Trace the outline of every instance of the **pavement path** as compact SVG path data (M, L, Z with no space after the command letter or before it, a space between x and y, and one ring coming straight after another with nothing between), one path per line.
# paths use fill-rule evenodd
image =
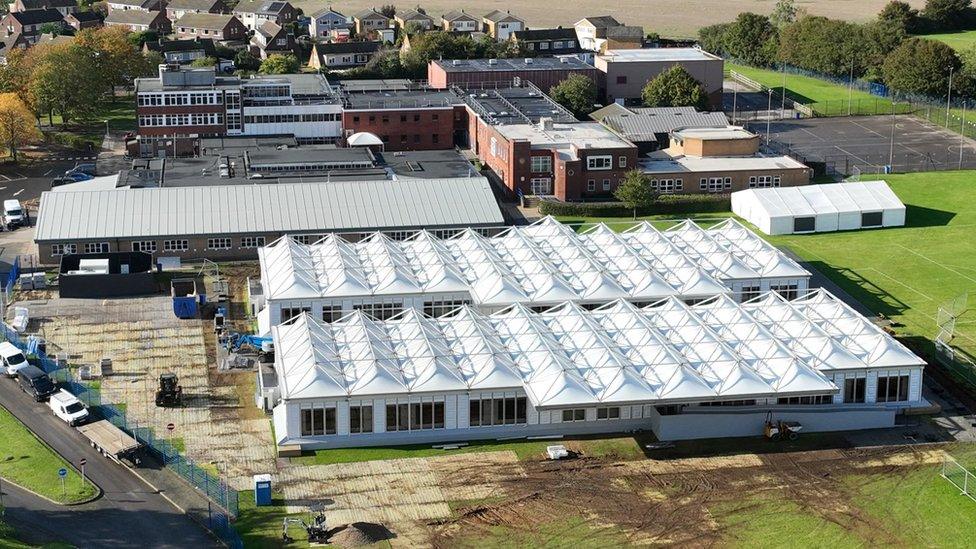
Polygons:
M86 475L103 490L103 496L90 503L77 506L58 506L32 496L17 493L15 488L4 485L4 499L9 523L33 542L50 541L64 541L83 548L92 547L120 548L125 547L184 548L213 547L218 545L203 529L193 522L159 492L136 476L132 471L99 455L77 431L54 417L44 403L37 403L22 394L14 381L0 378L0 403L66 459L76 466L83 457L87 460ZM53 528L53 537L44 535Z

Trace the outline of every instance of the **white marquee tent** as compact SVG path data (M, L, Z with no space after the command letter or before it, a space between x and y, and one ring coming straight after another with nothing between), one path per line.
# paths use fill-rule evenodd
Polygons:
M791 187L749 189L732 193L731 202L733 212L755 225L764 232L771 235L838 231L901 226L905 224L905 206L884 181L865 181Z

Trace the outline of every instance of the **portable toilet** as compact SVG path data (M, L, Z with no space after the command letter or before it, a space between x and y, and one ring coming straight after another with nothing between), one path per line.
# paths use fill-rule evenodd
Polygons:
M254 484L254 493L256 506L270 506L272 503L272 483L270 474L259 474L253 476Z

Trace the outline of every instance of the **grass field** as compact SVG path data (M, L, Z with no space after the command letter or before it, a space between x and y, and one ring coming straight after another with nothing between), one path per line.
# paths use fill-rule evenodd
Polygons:
M976 30L969 30L967 31L922 35L919 37L936 40L946 43L959 53L976 44Z
M62 467L68 469L68 475L65 481L66 495L65 502L69 503L87 500L96 495L96 491L90 482L83 484L79 474L64 460L39 440L5 409L0 406L0 476L16 483L25 488L45 496L55 501L62 501L61 483L56 472Z

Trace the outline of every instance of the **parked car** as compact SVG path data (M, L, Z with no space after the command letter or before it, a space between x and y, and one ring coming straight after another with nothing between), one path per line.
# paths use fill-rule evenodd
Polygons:
M8 199L3 202L4 215L3 218L4 225L9 228L26 224L27 218L24 209L18 200L14 199Z
M77 182L89 180L94 178L92 176L85 173L79 172L67 172L63 177L71 180Z
M69 175L75 173L80 173L92 176L96 175L96 163L79 163L74 167L65 172L65 175Z
M16 376L19 371L24 368L30 366L20 349L9 342L2 342L0 345L0 373L12 378Z
M52 180L51 185L52 189L60 186L68 184L75 183L74 179L64 176L58 176Z
M71 426L79 425L87 421L89 414L88 410L80 400L74 395L62 389L56 392L50 396L49 405L56 417L60 418Z
M46 400L57 391L57 387L44 371L35 366L29 365L17 371L18 380L21 390L32 397L38 402L42 402Z

